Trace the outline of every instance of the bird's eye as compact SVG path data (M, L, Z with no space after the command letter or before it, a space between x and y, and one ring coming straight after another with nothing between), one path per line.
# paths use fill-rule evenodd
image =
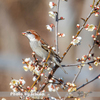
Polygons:
M31 32L28 32L26 33L31 34Z

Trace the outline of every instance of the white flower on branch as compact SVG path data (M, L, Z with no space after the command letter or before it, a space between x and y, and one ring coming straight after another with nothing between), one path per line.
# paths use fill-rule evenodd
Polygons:
M59 87L55 86L55 88L54 88L53 84L49 84L51 85L48 85L48 88L49 92L54 92L59 89ZM56 88L56 90L54 89Z
M49 32L53 31L54 24L49 24L51 25L46 25L47 30L51 31Z
M54 47L51 48L53 49L51 50L56 51L56 48Z
M26 83L24 79L19 79L19 81L21 85L25 85L25 83Z
M23 66L24 70L27 71L28 71L29 67L28 69L28 66L24 65L26 66Z
M39 75L41 72L40 67L39 66L35 66L35 69L33 70L33 74Z
M75 26L78 28L80 28L80 25L78 24Z
M54 19L56 15L56 13L52 11L49 11L49 16Z
M35 93L37 91L37 87L35 86L31 89L31 93Z
M83 55L81 59L83 60L83 61L87 59L87 55Z
M10 83L10 85L17 86L19 83L19 81L15 79L12 79Z
M93 70L93 67L91 66L89 66L89 70Z
M33 62L30 62L28 67L30 71L33 71L35 69L35 65L34 67Z
M35 75L32 80L35 81L37 81L35 80L37 79Z
M76 46L76 45L80 44L80 43L82 39L82 37L78 36L80 37L77 37L74 39L73 40L71 43L72 44Z
M52 9L57 5L53 2L49 2L49 7Z
M61 37L65 37L65 34L63 33L58 33L58 36Z
M100 57L94 57L95 62L94 63L95 67L96 66L100 65Z
M55 90L52 84L51 84L47 86L49 87L48 88L49 92L55 92Z
M25 61L26 62L30 62L32 60L29 58L25 58L24 62Z
M10 89L13 89L15 87L12 85L11 84Z
M76 85L73 83L67 82L66 84L69 86L68 91L69 93L73 91L76 91Z
M92 31L95 29L95 26L92 24L89 25L88 23L85 28L85 30Z
M97 12L96 11L95 16L99 16L99 12Z
M96 66L100 65L100 62L96 61L94 63L95 67Z
M18 92L18 89L16 87L12 89L14 93L15 92Z

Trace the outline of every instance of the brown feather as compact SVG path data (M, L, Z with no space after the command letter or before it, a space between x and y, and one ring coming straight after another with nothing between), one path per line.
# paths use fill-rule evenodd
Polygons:
M31 32L35 37L39 42L41 39L39 35L38 35L36 31L32 30L27 30L27 32Z

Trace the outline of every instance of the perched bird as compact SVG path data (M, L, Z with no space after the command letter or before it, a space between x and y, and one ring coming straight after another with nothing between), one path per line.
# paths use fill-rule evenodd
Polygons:
M29 43L32 50L40 57L45 60L47 59L49 52L50 49L48 48L50 47L39 35L36 31L32 30L27 30L26 32L22 32L22 34L26 36L29 40ZM66 72L61 66L60 63L61 63L61 59L52 49L50 55L49 60L51 60L53 62L58 66L62 68L64 72L66 73Z

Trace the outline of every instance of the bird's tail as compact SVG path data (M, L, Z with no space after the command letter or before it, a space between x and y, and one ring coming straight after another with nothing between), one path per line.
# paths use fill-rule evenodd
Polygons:
M58 62L58 60L54 57L53 56L53 60L55 63L56 64L60 67L65 74L68 74L65 69L61 66L60 62Z

